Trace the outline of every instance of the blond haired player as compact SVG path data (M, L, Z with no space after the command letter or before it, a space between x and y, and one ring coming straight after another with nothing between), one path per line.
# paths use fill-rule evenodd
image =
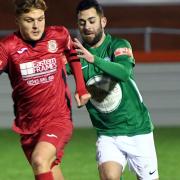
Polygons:
M65 144L70 140L73 128L71 113L71 100L69 91L66 80L66 73L64 63L64 57L69 62L74 74L76 81L76 92L80 95L81 99L78 103L79 106L83 105L89 100L90 96L86 90L82 74L81 67L76 51L73 46L70 36L66 28L62 26L53 26L45 28L45 12L47 8L44 0L14 0L16 20L19 30L13 34L7 37L0 42L0 73L5 72L8 74L13 90L12 96L14 103L15 120L14 121L13 130L20 134L22 147L29 162L32 167L34 174L36 180L62 180L64 179L58 165L61 161L63 154Z

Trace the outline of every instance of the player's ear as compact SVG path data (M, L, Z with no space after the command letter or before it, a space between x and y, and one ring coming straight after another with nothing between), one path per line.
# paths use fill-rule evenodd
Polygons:
M106 28L105 27L107 23L107 18L103 16L101 19L101 22L102 28Z

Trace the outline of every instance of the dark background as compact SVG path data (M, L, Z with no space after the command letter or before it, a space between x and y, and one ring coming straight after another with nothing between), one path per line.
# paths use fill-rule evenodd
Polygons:
M173 28L180 28L180 5L170 5L172 6L166 5L163 6L159 5L154 5L150 6L108 6L104 7L105 14L108 19L108 23L107 28L121 28L150 27ZM46 0L48 8L46 20L47 25L63 25L69 28L77 28L76 21L76 17L75 10L77 3L81 0ZM180 40L179 35L155 34L154 33L151 40L152 42L153 50L173 50L180 49ZM13 0L0 0L0 15L1 19L0 24L0 30L11 30L16 28L15 20L13 10ZM133 46L135 50L143 50L144 44L143 45L144 39L144 34L121 34L120 36L129 40Z

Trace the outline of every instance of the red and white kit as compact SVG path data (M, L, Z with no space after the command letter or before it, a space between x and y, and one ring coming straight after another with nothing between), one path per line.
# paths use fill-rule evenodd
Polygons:
M21 134L32 134L44 127L47 123L49 126L54 125L61 126L64 128L72 123L71 118L71 110L70 93L66 83L66 73L64 63L65 57L71 66L74 74L77 81L76 86L76 91L81 95L87 93L83 79L81 70L81 66L69 34L65 27L61 26L50 26L52 27L47 27L43 36L39 41L33 43L24 41L18 32L2 40L0 44L0 72L7 72L13 89L12 97L14 102L15 122L14 120L13 130Z

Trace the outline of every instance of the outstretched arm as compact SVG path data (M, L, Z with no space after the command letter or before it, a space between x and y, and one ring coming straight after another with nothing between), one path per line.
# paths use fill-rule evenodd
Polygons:
M86 89L84 81L82 72L81 68L80 61L71 61L70 64L71 68L73 72L76 84L76 90L75 97L79 96L78 100L76 97L75 100L76 98L76 102L78 106L79 107L80 107L84 105L88 102L91 97L91 96Z
M91 97L91 96L88 92L86 88L84 80L83 75L81 68L80 60L77 55L77 51L75 49L71 40L70 36L69 36L68 40L66 58L67 56L67 60L70 66L75 79L76 87L76 95L77 93L79 97L79 101L78 99L77 104L79 107L85 105Z
M78 39L75 39L75 43L76 49L78 53L78 57L83 58L88 62L93 64L98 67L103 71L108 74L114 78L118 79L119 80L124 81L128 80L132 72L133 67L133 63L129 61L128 60L127 58L132 58L130 57L126 57L127 60L126 61L122 61L122 59L119 64L117 59L117 62L108 61L104 61L101 57L97 57L97 56L92 54L85 48L83 46L79 41Z

